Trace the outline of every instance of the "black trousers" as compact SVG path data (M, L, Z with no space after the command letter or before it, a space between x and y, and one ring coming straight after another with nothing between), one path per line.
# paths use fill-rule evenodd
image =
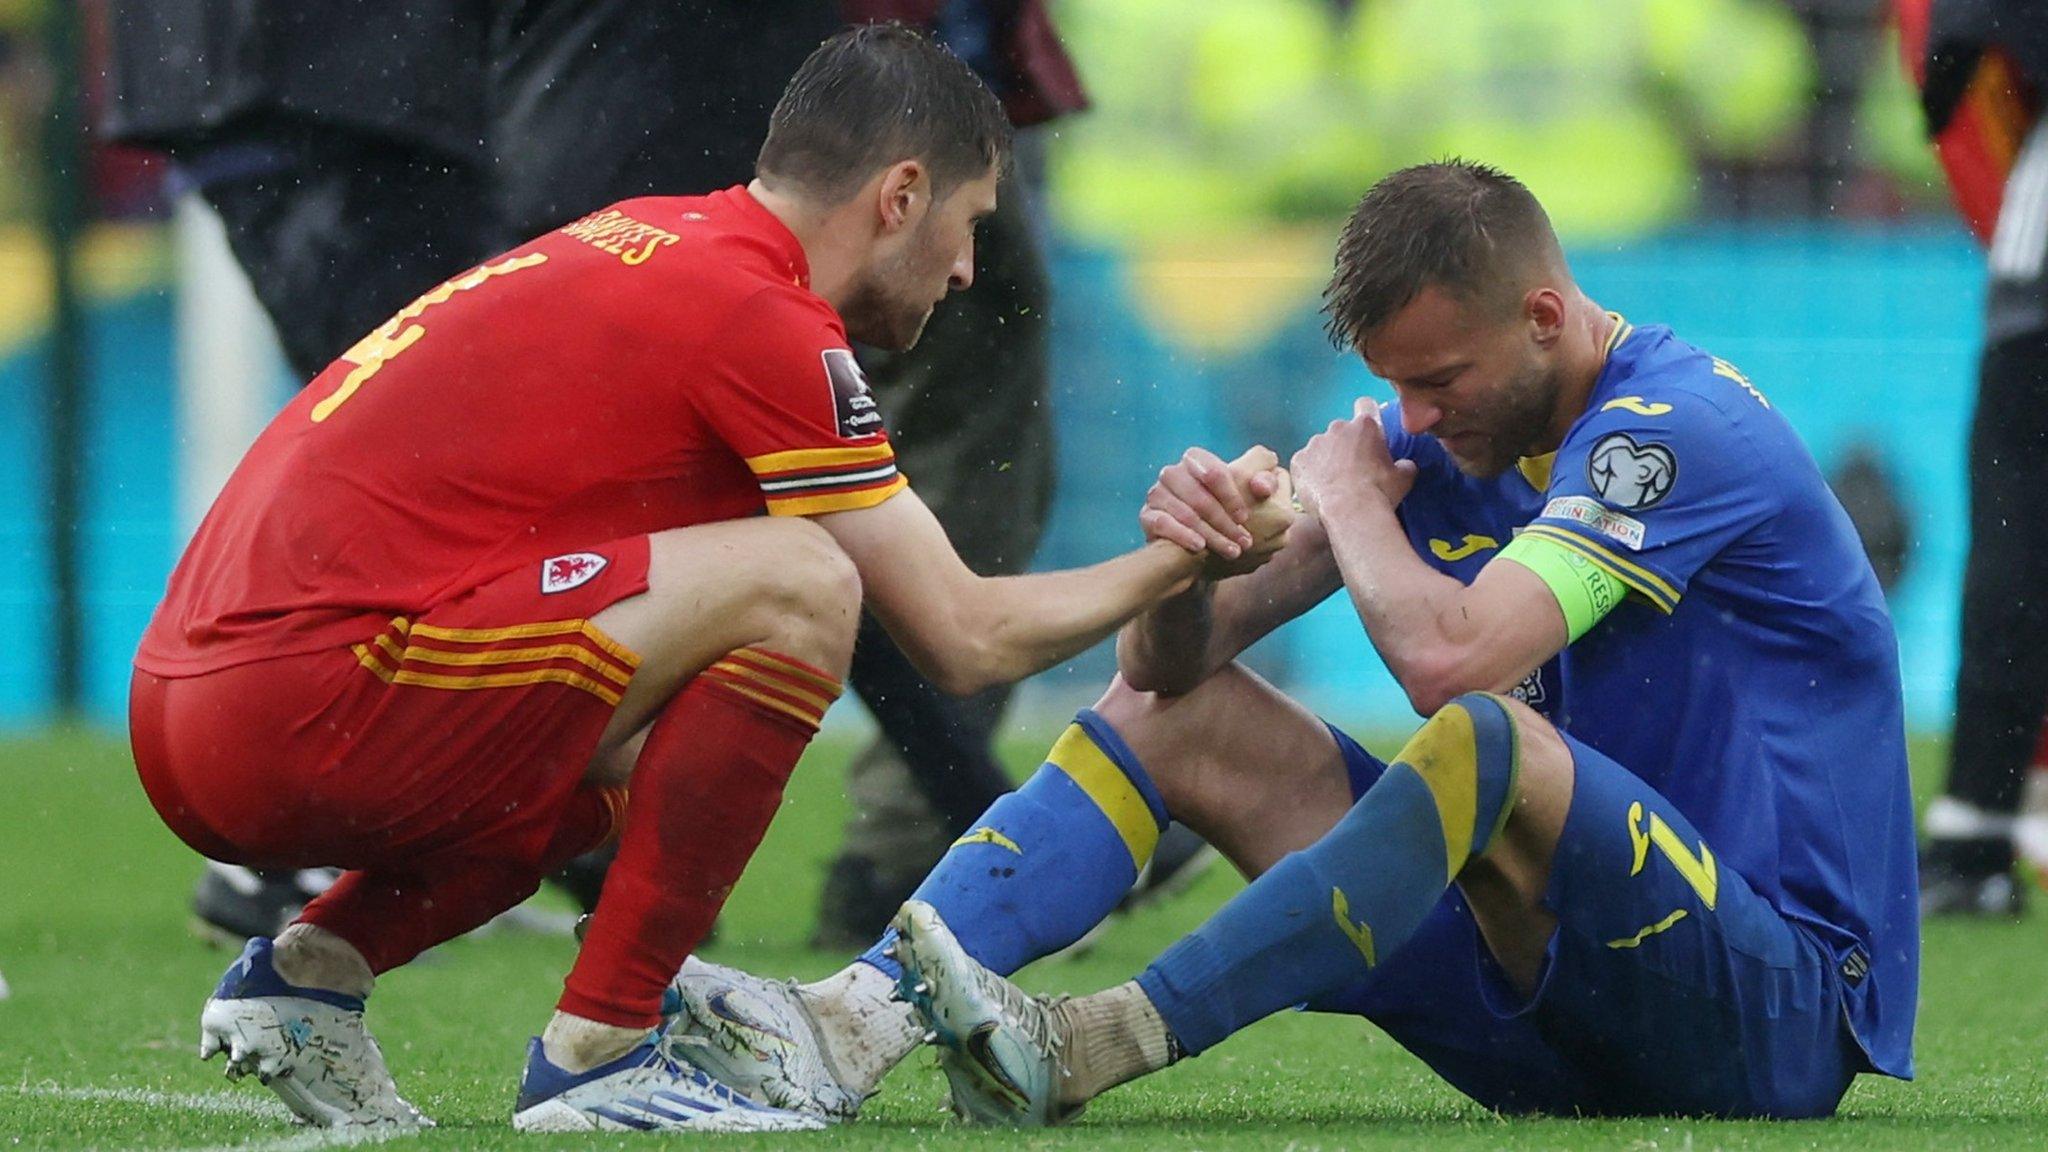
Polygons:
M1981 361L1979 395L1969 443L1970 544L1964 580L1955 724L1946 792L1951 796L1992 812L2016 812L2026 769L2048 706L2048 332L2034 332L1988 345Z

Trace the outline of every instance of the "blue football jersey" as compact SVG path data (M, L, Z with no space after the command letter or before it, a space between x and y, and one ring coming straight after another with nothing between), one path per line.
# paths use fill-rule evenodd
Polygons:
M1585 410L1560 444L1529 532L1557 542L1609 570L1631 594L1561 655L1561 727L1630 769L1691 819L1723 866L1733 867L1782 914L1808 927L1835 955L1853 1028L1877 1071L1909 1077L1918 970L1917 880L1897 644L1886 605L1855 531L1796 432L1737 369L1679 340L1662 326L1621 325ZM1407 514L1418 523L1438 486L1418 486Z

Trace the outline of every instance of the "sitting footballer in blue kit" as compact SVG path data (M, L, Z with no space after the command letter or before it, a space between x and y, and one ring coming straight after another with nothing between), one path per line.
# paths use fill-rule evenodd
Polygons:
M1505 1113L1830 1116L1859 1072L1910 1078L1919 950L1914 849L1896 639L1877 583L1846 517L1796 433L1742 373L1672 335L1602 310L1576 286L1543 209L1520 183L1487 166L1454 161L1401 170L1368 191L1342 234L1326 305L1332 335L1396 390L1398 428L1370 400L1301 449L1288 473L1228 468L1200 453L1165 471L1148 500L1147 533L1234 556L1246 520L1293 496L1302 512L1279 555L1252 573L1199 585L1130 625L1119 640L1120 677L1056 744L1041 770L950 849L875 949L816 984L778 983L693 960L678 977L677 1050L740 1091L825 1118L850 1119L888 1070L926 1038L939 1043L957 1110L975 1120L1032 1125L1070 1120L1099 1092L1202 1052L1270 1013L1293 1006L1366 1016L1472 1099ZM1080 998L1033 999L1001 977L1078 939L1115 908L1172 815L1207 836L1253 882L1129 983ZM1425 723L1386 764L1233 661L1249 644L1341 590Z

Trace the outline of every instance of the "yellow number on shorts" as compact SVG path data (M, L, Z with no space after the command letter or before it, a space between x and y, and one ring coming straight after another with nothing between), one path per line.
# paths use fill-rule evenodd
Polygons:
M1653 844L1662 852L1698 895L1708 910L1715 908L1718 889L1718 872L1715 859L1703 841L1696 856L1673 829L1654 812L1648 814L1647 832L1644 828L1644 807L1641 802L1631 803L1628 815L1629 832L1634 850L1631 876L1639 874L1645 865L1649 848Z
M389 361L405 351L426 334L425 325L413 322L430 308L444 302L457 293L477 287L493 278L547 262L546 254L532 253L524 256L509 258L496 264L485 264L426 293L349 349L341 358L354 366L334 392L317 403L311 411L311 420L316 423L325 421Z

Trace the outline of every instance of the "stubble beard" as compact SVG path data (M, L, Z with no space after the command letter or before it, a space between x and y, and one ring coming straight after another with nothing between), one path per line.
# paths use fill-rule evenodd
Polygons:
M1459 472L1480 479L1495 479L1515 466L1521 459L1532 454L1546 435L1557 395L1557 382L1548 371L1533 367L1504 384L1490 407L1491 413L1480 426L1468 430L1484 434L1485 454L1476 458L1460 456L1445 449Z
M849 336L855 341L891 352L908 351L916 344L931 314L931 309L916 307L903 300L893 298L882 282L882 276L864 282L849 294L840 314Z

